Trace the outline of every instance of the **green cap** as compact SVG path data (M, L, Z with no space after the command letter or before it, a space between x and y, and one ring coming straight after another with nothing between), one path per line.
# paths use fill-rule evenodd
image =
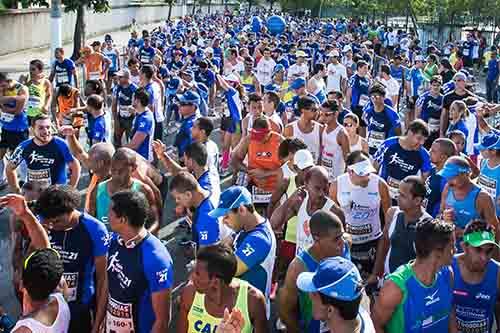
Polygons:
M465 234L463 239L465 243L469 244L471 246L475 247L479 247L486 244L492 244L500 248L500 246L496 243L494 234L492 232L484 231L479 231L468 234Z

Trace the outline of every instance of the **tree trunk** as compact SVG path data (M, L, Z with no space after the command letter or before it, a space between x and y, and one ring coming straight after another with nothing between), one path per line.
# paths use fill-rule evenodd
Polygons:
M248 0L248 12L252 11L251 10L252 4L252 0Z
M274 0L271 0L270 2L270 6L269 10L273 10L273 8Z
M168 17L169 22L171 18L172 9L173 5L173 1L172 0L169 4Z
M82 5L77 8L76 17L75 29L74 34L74 38L73 53L70 59L77 60L80 56L80 51L85 44L86 36L85 10L85 7Z
M211 12L211 8L212 0L208 0L208 14L212 13Z
M192 6L193 6L192 9L192 16L194 16L196 8L196 3L194 0Z

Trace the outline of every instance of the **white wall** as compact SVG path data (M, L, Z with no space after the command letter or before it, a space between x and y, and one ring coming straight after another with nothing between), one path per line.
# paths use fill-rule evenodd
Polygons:
M0 14L0 55L3 55L33 48L49 46L50 40L50 9L27 9L25 10L10 10ZM163 21L168 17L168 6L161 4L138 4L112 7L111 11L107 13L97 14L90 11L86 11L87 34L87 38L97 35L118 30L127 27L130 23L132 18L135 18L139 24L145 24ZM63 13L62 26L63 36L63 41L69 41L73 39L74 28L76 17L75 13ZM175 5L172 9L172 17L177 17L191 14L192 10L190 6L185 6ZM223 10L223 6L219 5L212 5L211 12L218 10ZM207 12L208 8L204 6L201 11Z

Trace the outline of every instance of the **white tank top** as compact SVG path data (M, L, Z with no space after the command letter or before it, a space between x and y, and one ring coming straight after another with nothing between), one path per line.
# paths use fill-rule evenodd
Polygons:
M313 243L313 239L310 230L309 224L310 216L307 211L308 202L309 196L306 190L306 195L300 207L297 215L296 238L296 255L302 251L310 247ZM323 206L322 210L330 211L330 210L334 203L330 198L325 198L327 199L324 206Z
M380 209L381 199L379 191L379 185L380 177L374 173L370 174L367 187L355 186L351 181L348 173L345 173L337 178L337 199L341 208L345 215L346 224L346 230L352 237L353 244L362 244L379 238L382 234L380 215Z
M49 296L56 299L58 303L58 312L55 322L50 326L46 326L43 324L32 318L20 319L16 324L12 331L14 331L19 328L23 326L28 328L34 333L66 333L69 328L70 316L70 312L69 307L67 303L61 293L54 293Z
M328 170L329 178L330 182L334 181L337 177L345 172L345 163L342 150L340 146L337 141L337 137L342 128L341 126L337 126L334 130L328 133L325 128L322 134L322 140L323 150L321 160L322 158L322 165Z
M303 133L300 129L298 125L298 120L292 123L293 133L293 137L301 139L307 146L313 157L316 162L318 161L320 149L320 124L317 122L313 122L313 130L309 133Z
M310 82L313 82L315 89L312 93L313 95L317 95L320 92L326 90L326 85L323 79L321 78L317 79L313 77L310 80Z
M356 143L355 144L351 144L350 146L350 150L351 152L359 150L362 150L362 141L360 136L358 136L358 139Z

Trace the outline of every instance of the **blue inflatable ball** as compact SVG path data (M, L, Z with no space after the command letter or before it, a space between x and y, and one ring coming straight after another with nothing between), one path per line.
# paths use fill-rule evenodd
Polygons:
M262 22L260 18L256 16L254 16L252 20L252 25L251 23L252 28L252 32L257 33L259 33L261 30L262 26Z
M267 23L267 27L269 32L273 35L278 35L284 32L285 31L286 23L284 19L280 16L275 15L268 18Z

